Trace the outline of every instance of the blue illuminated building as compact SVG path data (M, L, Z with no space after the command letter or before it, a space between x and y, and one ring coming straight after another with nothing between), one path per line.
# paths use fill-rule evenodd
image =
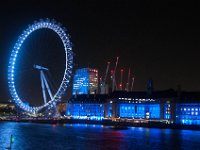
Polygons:
M81 95L77 95L72 97L68 102L66 108L66 114L67 116L71 116L71 118L76 119L80 119L97 120L101 120L104 118L105 114L105 104L108 97L107 95L87 95L83 94Z
M171 110L170 103L168 102L164 104L164 119L170 119L171 117Z
M182 104L177 104L177 114L176 119L177 123L189 125L200 125L200 103L180 103Z
M128 119L133 121L136 120L155 121L167 123L172 123L188 125L200 125L200 92L183 92L175 91L172 89L161 91L153 91L150 93L145 91L133 92L119 91L115 91L107 95L88 94L84 95L74 95L68 100L67 105L66 115L78 119L89 119L94 120L110 119L114 120L119 119Z
M95 69L85 68L81 68L83 69L77 69L74 76L73 81L73 90L72 94L74 95L79 94L95 94L98 90L98 71Z
M74 95L67 101L66 115L76 119L103 119L108 118L112 119L116 118L133 119L158 119L156 120L162 119L171 120L171 111L169 111L165 115L164 110L168 109L168 101L173 98L177 94L173 90L164 91L154 92L150 95L146 92L136 92L116 91L108 95L90 94Z
M182 92L176 102L176 123L180 124L191 125L200 125L200 92Z
M117 118L138 119L156 119L154 120L165 119L171 121L171 117L167 119L167 115L171 115L171 111L169 111L166 115L164 111L168 105L168 101L173 100L177 93L172 90L167 90L165 91L160 91L152 92L150 95L149 92L142 91L138 92L129 92L121 91L113 92L112 95L112 101L113 105L115 108L113 112L112 117Z
M159 104L119 104L119 116L122 118L128 118L143 119L147 119L151 118L158 119L160 118L160 108Z

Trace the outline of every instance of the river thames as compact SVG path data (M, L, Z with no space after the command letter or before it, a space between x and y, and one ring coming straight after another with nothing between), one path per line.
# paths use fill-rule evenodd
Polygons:
M26 123L4 122L0 122L0 150L5 150L9 145L10 139L10 135L13 135L14 139L12 146L12 150L77 150L136 150L149 149L157 150L161 149L164 150L177 149L189 150L200 149L199 143L200 135L200 131L184 130L161 129L151 128L131 127L126 130L115 130L110 126L97 125L77 124L68 124L58 125L46 124Z

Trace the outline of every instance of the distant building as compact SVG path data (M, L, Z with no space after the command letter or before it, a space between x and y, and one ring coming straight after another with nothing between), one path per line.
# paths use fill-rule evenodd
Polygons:
M0 102L0 117L5 116L7 116L16 115L17 113L16 107L14 103L8 102Z
M72 93L73 95L82 94L95 94L98 90L98 70L89 68L84 68L80 69L77 69L74 76L73 83L73 89Z

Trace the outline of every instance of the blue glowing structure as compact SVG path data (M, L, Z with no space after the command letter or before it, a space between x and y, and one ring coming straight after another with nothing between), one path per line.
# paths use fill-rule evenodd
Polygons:
M97 93L98 87L98 71L95 69L85 68L81 68L83 69L77 69L74 76L73 83L73 90L72 94L74 95L79 94L95 94L96 91Z
M176 110L176 123L180 124L191 125L200 125L200 104L198 103L180 103L176 105L177 109Z
M78 103L74 104L71 104L71 108L68 108L67 110L67 115L69 115L73 116L71 117L75 119L80 119L97 120L102 120L104 117L104 105L99 103L100 104L96 103ZM71 109L71 114L70 114L70 110L68 110L69 109Z
M107 110L107 117L111 118L113 114L112 111L112 103L108 103Z
M88 94L89 86L89 75L88 68L85 68L81 69L77 69L74 76L73 83L73 95L78 94Z
M171 107L170 103L166 103L165 105L164 103L164 119L169 119L167 120L171 119Z
M43 109L49 106L53 107L54 105L55 107L56 102L59 101L68 86L72 71L73 57L71 43L69 39L69 35L65 32L65 29L61 27L61 25L54 20L48 20L50 19L42 20L42 19L37 22L35 22L26 29L23 32L19 37L12 50L9 62L8 71L8 83L10 94L11 92L12 99L18 107L27 112L32 114L36 114L37 113ZM23 102L18 95L15 86L15 65L17 58L19 52L22 45L28 36L33 32L40 29L49 29L55 32L60 38L61 39L64 46L66 57L66 61L64 75L61 83L59 88L50 101L43 105L38 107L32 107Z
M119 104L119 117L124 118L128 118L145 119L159 119L160 117L160 108L159 104Z

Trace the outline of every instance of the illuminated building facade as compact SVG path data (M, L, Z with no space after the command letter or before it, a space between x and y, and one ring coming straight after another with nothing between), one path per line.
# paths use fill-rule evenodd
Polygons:
M180 124L191 125L200 125L200 92L182 92L176 102L176 123Z
M78 119L95 119L100 120L104 118L108 118L112 119L116 118L133 119L157 119L157 120L161 119L166 120L173 121L171 115L173 114L168 107L170 106L169 100L170 102L176 94L176 92L169 90L170 91L165 91L153 92L152 95L148 95L148 92L134 92L118 91L114 92L110 95L87 95L87 94L72 96L68 101L66 112L66 115Z
M96 120L101 120L104 118L105 114L105 104L108 97L107 95L89 95L81 94L83 95L72 96L72 97L67 103L66 112L66 116L71 116L71 118L75 119L79 119Z
M98 90L98 70L94 69L87 68L83 68L81 69L77 69L74 76L73 83L73 89L72 93L73 95L80 94L95 94Z
M177 115L176 122L180 124L193 125L200 125L200 103L180 103L182 104L177 104Z
M131 118L140 119L159 119L160 117L160 108L159 104L119 104L119 116L122 118L129 118L133 119Z
M76 103L78 104L72 104L71 108L72 107L73 108L71 113L72 117L72 118L77 119L81 119L102 120L104 117L104 105L99 103L86 103L82 104Z
M112 114L112 118L116 118L137 119L154 119L159 120L159 119L172 121L173 123L172 117L167 117L172 114L173 114L170 110L165 113L165 110L168 110L168 106L172 103L168 103L168 102L172 102L175 96L176 96L176 92L175 92L171 90L168 90L164 91L160 91L152 92L149 96L149 92L142 91L140 92L132 92L118 91L113 93L112 96L112 103L113 105L112 110L113 108Z
M151 93L143 91L137 92L116 91L109 95L83 95L73 96L68 102L68 106L66 110L66 115L78 119L93 119L97 120L106 119L110 119L114 120L119 119L131 119L132 121L137 120L143 120L150 121L152 120L160 122L169 123L181 124L188 125L200 125L200 92L181 92L179 95L177 91L171 90L159 91L152 91Z

